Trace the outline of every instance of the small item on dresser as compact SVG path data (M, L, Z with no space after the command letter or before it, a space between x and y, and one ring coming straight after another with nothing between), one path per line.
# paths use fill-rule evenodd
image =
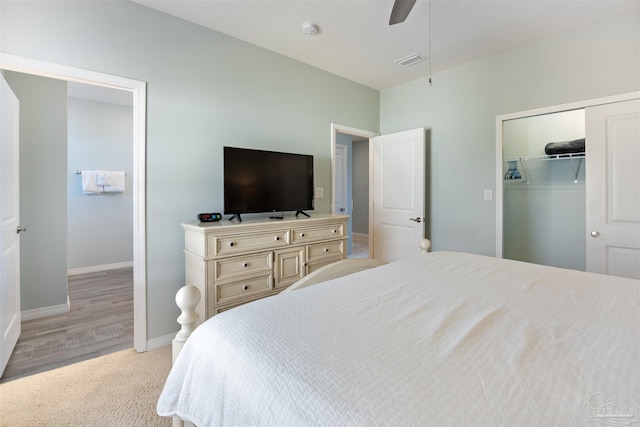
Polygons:
M554 142L548 143L545 147L545 153L548 155L559 155L566 154L585 153L585 138L584 138L561 142Z
M222 216L220 213L201 213L197 215L198 220L201 222L216 222L221 220Z

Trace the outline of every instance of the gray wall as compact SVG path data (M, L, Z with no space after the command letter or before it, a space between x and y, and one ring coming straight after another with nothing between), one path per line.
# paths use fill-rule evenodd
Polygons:
M0 2L0 50L4 52L147 82L147 151L146 155L147 227L147 319L149 340L177 331L175 319L179 313L174 303L175 293L184 283L183 234L179 223L194 220L197 212L222 211L222 146L230 145L314 154L315 185L326 189L331 187L331 123L340 123L357 128L377 130L379 126L379 92L266 50L129 2L40 2L8 1ZM330 194L316 204L316 212L330 212Z
M496 189L496 116L504 114L640 90L640 16L636 13L588 26L471 62L433 75L433 86L429 86L425 77L381 92L381 118L380 129L382 134L419 127L430 129L430 151L427 155L431 169L428 177L431 212L426 215L431 220L430 227L434 250L459 250L495 256L496 220L496 204L483 201L483 189Z
M351 165L353 156L353 150L352 135L337 132L336 135L336 144L346 146L347 165L346 166L346 181L345 198L346 204L345 208L346 210L345 214L351 215L351 202L353 195L353 169ZM349 238L347 242L347 252L350 256L352 252L352 218L349 218L347 225L347 231Z
M68 189L65 195L68 199L68 269L74 269L101 266L133 261L133 194L131 182L133 167L132 157L133 149L133 107L70 97L68 104ZM126 173L125 182L125 191L121 193L103 193L99 195L86 195L82 193L81 176L75 174L75 170L96 170L122 170Z
M5 71L5 78L20 102L20 224L27 227L27 232L21 234L20 241L21 271L21 307L22 311L67 304L67 209L66 196L67 176L67 86L66 82Z
M369 141L358 141L353 143L353 155L352 159L353 171L353 199L352 222L353 232L365 234L369 234L369 175Z

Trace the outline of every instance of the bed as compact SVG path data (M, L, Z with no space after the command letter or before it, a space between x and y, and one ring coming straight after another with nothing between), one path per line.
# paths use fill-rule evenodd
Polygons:
M457 252L433 252L361 271L250 303L211 318L192 331L195 321L188 308L198 299L187 286L177 299L183 310L180 322L183 328L176 338L176 359L158 402L158 413L202 427L222 425L334 425L377 426L478 425L483 426L546 425L624 425L637 422L640 404L640 281Z

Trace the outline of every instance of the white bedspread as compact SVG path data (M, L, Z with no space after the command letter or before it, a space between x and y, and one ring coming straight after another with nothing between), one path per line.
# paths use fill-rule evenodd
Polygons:
M429 425L532 426L602 425L602 420L637 422L640 411L640 281L632 280L460 253L434 252L293 292L261 300L215 316L196 329L174 365L158 403L159 415L176 415L199 426L236 425L425 426Z

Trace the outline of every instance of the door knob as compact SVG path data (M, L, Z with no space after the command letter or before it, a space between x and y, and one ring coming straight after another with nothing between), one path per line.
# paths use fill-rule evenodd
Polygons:
M340 208L339 210L340 212L344 212L345 210L345 208Z
M21 232L27 231L27 228L25 227L18 226L17 229L17 234L19 234Z
M595 231L593 231L590 233L593 238L594 236L594 238L599 236L599 232L594 230Z
M417 218L408 218L412 221L416 221L414 222L421 223L422 221L423 220L419 217L415 217Z

